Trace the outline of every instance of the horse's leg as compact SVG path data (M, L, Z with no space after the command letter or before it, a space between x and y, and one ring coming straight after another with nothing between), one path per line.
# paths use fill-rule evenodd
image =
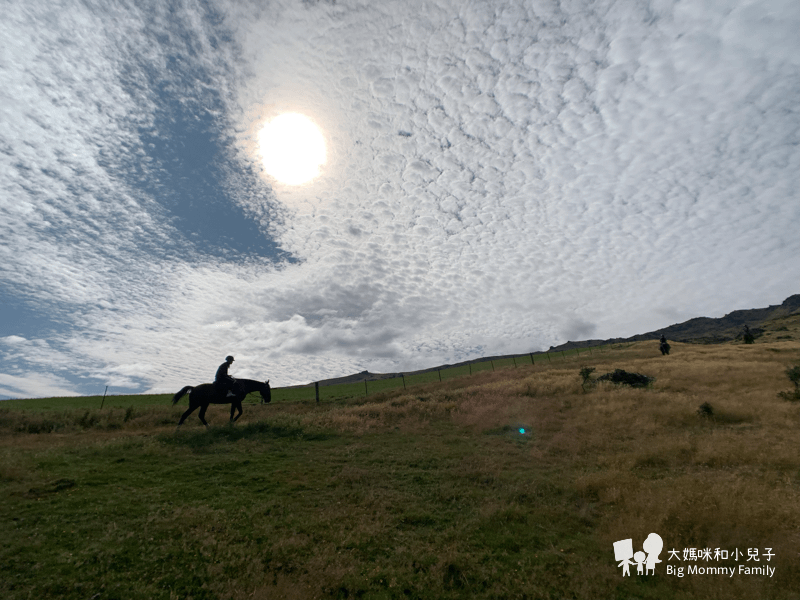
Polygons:
M183 413L177 426L180 427L188 416L195 410L198 408L199 404L192 400L191 393L189 399L189 408Z
M192 407L190 406L183 414L180 419L178 425L178 427L180 427L188 416L198 407Z
M209 426L205 419L205 414L208 408L209 404L210 403L204 403L199 413L199 417L201 421L205 426L207 429Z
M231 404L231 424L235 423L236 421L239 417L234 418L232 413L235 413L237 408L239 409L239 413L241 416L242 412L242 404L243 403L239 402L238 403L234 400Z

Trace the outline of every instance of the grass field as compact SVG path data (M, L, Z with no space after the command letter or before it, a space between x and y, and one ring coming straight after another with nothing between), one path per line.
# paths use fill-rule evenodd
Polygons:
M611 352L481 373L328 402L274 400L271 405L250 404L238 424L228 427L226 406L209 408L209 431L193 416L176 435L174 426L186 403L173 407L156 397L140 404L77 404L30 410L0 403L0 598L427 598L800 598L800 406L776 395L792 387L784 372L800 358L800 323L796 317L781 324L783 335L765 335L756 345L674 346L671 357L661 357L654 341ZM613 543L631 537L636 551L652 531L665 541L655 575L624 577L614 558ZM599 383L583 393L578 370L595 366L595 376L619 368L656 377L649 389L634 389ZM755 564L776 569L772 575L667 574L667 567L749 567ZM723 561L678 561L668 552L707 548L743 553ZM704 418L696 412L702 403L710 403L714 415ZM759 563L748 559L748 549L759 549Z

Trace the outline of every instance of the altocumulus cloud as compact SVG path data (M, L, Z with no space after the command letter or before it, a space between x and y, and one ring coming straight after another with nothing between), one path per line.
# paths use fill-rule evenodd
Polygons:
M800 218L798 198L800 62L800 6L795 2L437 2L296 2L8 3L0 28L4 52L0 62L0 181L2 302L0 395L14 396L95 393L108 383L118 391L173 391L184 384L208 381L226 353L236 355L234 374L291 384L362 370L400 370L497 353L528 351L580 337L631 335L697 315L719 316L734 309L774 303L797 291ZM284 112L303 112L322 129L329 157L317 180L291 188L271 180L260 167L257 134L265 121Z

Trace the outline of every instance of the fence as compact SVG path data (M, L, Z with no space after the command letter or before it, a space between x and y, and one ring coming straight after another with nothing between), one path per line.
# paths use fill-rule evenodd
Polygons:
M454 378L469 376L484 371L528 365L547 364L587 355L628 347L630 343L579 348L563 351L524 354L498 358L480 359L471 363L431 370L419 373L398 375L381 379L369 380L365 379L357 382L323 385L316 383L301 387L281 388L272 388L272 400L288 401L297 400L329 400L353 397L365 397L375 393L402 388L406 389L416 385L443 381Z
M479 359L470 363L430 370L423 373L405 374L374 380L363 380L352 383L322 385L318 383L300 387L272 389L272 400L285 401L332 400L353 397L363 397L380 392L467 376L483 371L528 365L551 364L588 354L604 352L608 350L629 347L630 343L612 344L562 351L524 354L505 357ZM0 408L45 410L56 409L82 409L108 405L115 408L162 405L171 398L172 394L107 395L108 387L102 396L28 399L11 399L2 401ZM248 396L247 403L257 404L261 402L260 396L255 393Z

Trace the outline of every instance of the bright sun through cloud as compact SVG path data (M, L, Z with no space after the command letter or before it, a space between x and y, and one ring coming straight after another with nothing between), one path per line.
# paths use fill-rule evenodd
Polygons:
M264 126L259 135L259 145L266 172L280 182L289 185L299 185L309 181L318 175L320 168L326 161L326 151L324 139L321 132L313 122L302 114L288 113L277 117Z

